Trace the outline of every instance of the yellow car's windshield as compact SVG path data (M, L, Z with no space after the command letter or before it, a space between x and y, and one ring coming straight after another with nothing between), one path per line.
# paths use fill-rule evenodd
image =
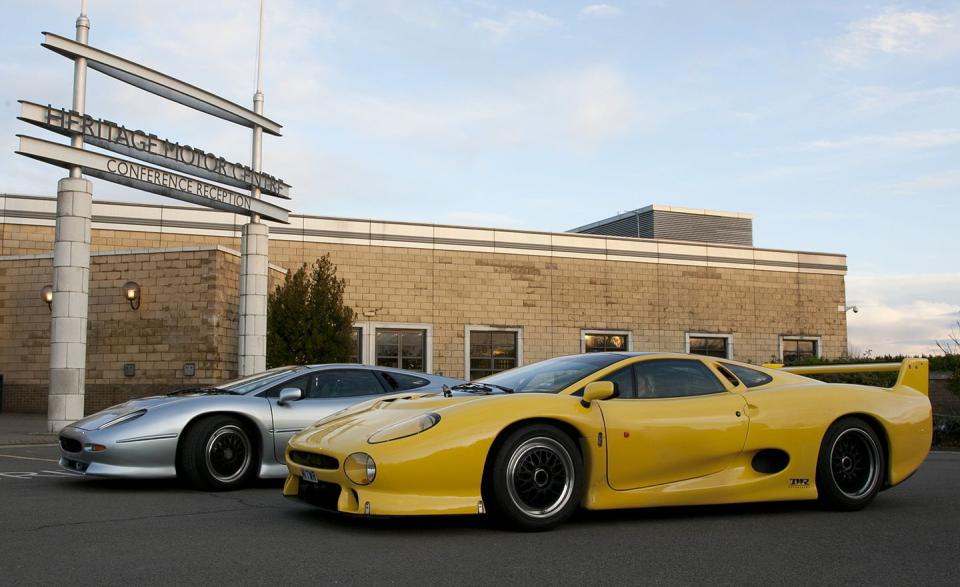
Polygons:
M590 354L560 357L505 371L477 380L477 383L496 387L490 391L505 388L518 393L557 393L576 381L627 357L619 353L597 353Z

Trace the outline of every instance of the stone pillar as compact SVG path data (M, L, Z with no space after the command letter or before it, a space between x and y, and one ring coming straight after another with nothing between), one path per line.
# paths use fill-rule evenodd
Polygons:
M267 225L257 222L250 222L243 227L241 238L240 299L239 312L239 377L266 370L267 297L268 293L268 251L269 229Z
M48 400L48 431L57 432L66 425L84 417L85 371L89 285L92 200L92 184L83 178L63 178L58 183L58 192L53 267L53 295L50 340L50 366Z

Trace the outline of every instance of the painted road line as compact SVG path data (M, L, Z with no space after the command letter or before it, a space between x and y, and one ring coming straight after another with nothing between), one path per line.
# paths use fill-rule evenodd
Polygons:
M26 460L31 460L48 462L59 463L59 460L53 459L48 459L33 457L20 456L16 455L0 454L0 458L8 458Z
M59 445L55 443L49 444L18 444L0 445L0 449L23 449L39 447L55 447Z

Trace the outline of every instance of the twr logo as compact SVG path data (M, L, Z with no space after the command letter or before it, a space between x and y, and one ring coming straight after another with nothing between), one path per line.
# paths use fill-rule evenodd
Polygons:
M809 488L809 478L790 478L789 482L791 488Z

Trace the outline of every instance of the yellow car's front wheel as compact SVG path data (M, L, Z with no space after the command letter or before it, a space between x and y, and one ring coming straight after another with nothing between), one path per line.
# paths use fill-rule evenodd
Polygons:
M535 531L551 528L570 517L578 507L582 493L584 475L582 457L574 440L562 431L550 425L538 424L520 428L510 433L498 447L488 474L485 499L491 514L510 525L519 529Z

